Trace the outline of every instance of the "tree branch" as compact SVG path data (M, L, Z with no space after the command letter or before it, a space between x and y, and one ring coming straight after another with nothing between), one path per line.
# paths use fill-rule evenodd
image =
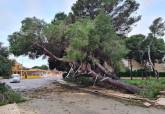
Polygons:
M60 58L54 55L54 54L44 47L37 43L35 43L35 45L43 49L43 51L44 51L50 56L54 58L55 60L63 62L72 62L65 59L61 58Z

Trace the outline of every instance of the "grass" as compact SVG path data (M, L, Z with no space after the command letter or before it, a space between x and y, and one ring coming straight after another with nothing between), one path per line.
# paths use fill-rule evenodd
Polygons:
M165 90L165 78L162 78L158 80L156 79L140 80L142 79L127 80L125 80L123 81L129 84L135 85L141 88L141 90L140 95L144 97L146 97L152 99L156 97L157 97L157 94L158 96L161 90Z
M21 95L14 91L9 87L4 84L0 84L0 106L7 104L13 103L17 103L25 101L25 100Z

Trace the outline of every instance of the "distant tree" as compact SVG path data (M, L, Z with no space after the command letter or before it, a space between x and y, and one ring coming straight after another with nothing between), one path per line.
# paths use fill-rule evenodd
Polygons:
M9 52L7 47L3 47L1 41L0 43L0 56L7 57L9 56Z
M35 66L31 68L36 69L48 70L49 69L47 65L44 65L40 66Z
M155 75L158 79L158 74L154 67L154 64L151 57L151 55L152 57L151 52L162 51L158 48L163 48L164 51L165 47L164 40L162 39L157 39L159 38L163 36L164 36L165 30L165 21L162 21L164 20L160 17L154 20L152 25L151 25L149 29L150 29L151 32L148 36L149 41L148 48L148 58L149 64L150 64L153 71Z
M154 37L160 37L164 36L165 32L165 21L162 21L164 20L160 17L158 18L156 18L153 22L153 23L149 28L151 32L151 33L153 36Z
M156 18L153 22L153 24L149 27L150 31L150 32L147 37L145 41L144 45L147 45L146 49L148 52L149 59L148 57L149 60L150 58L150 62L153 62L154 65L155 60L152 60L152 58L156 58L154 59L161 60L157 58L160 57L165 56L163 55L162 55L165 51L164 52L165 48L165 44L163 39L162 38L165 34L165 21L162 21L164 20L160 17L158 18ZM158 55L153 57L153 55L153 54L151 53L155 53L154 55ZM153 63L149 63L151 64Z
M1 76L5 77L10 75L11 71L12 61L8 59L9 54L8 49L8 48L2 46L2 44L0 41L0 76Z
M128 52L127 57L129 61L128 60L130 67L130 75L131 79L133 78L132 73L133 66L132 61L132 59L134 59L141 63L142 63L143 59L143 52L144 54L142 47L143 41L145 40L145 36L141 34L137 35L134 35L126 39L126 46L129 50L129 54Z
M158 18L156 18L153 22L153 24L149 27L150 31L150 32L147 37L145 41L144 45L148 45L147 46L146 50L150 51L148 52L148 56L153 56L152 55L153 52L157 53L164 52L165 48L165 44L163 39L162 38L165 34L165 21L162 21L164 20L160 17ZM153 59L150 57L149 57L149 59Z
M155 74L155 76L159 74L158 73L155 69L154 66L155 62L157 62L161 63L163 58L165 54L165 43L163 39L161 38L164 34L165 28L165 22L161 19L163 18L158 18L154 20L152 25L151 25L149 29L150 29L151 33L148 34L148 36L140 35L134 35L126 39L126 46L130 51L128 55L127 56L128 58L132 58L136 60L142 64L143 64L146 69L152 69L151 72L152 70ZM149 67L150 66L150 68L146 68ZM148 63L149 65L147 65Z
M119 34L123 35L128 33L131 31L132 27L133 24L137 22L141 19L141 16L133 16L132 14L137 11L139 7L139 3L138 3L134 0L77 0L77 2L73 5L72 9L74 17L75 16L78 18L84 18L89 17L93 19L98 15L100 11L104 11L106 14L111 16L112 17L112 21L116 32Z
M52 23L56 23L55 22L60 20L64 20L68 17L67 16L64 12L59 12L61 13L57 13L52 21Z

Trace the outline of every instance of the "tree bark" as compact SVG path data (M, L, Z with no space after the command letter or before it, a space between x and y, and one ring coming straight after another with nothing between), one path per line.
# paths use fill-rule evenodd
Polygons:
M140 89L138 87L124 83L119 80L115 80L108 77L103 77L99 75L89 68L88 67L89 72L89 76L90 74L95 80L97 78L100 82L107 83L116 88L124 90L130 93L134 93L132 94L136 93L139 93L140 91Z
M119 76L118 78L114 72L108 72L100 63L96 63L96 66L104 73L109 77L112 77L110 78L118 80L119 78Z
M148 59L150 64L152 68L152 70L154 74L154 75L158 80L159 78L159 77L154 67L154 65L151 59L151 56L150 45L148 47Z
M133 79L132 72L133 67L132 63L132 59L130 59L132 58L128 59L128 63L130 66L130 71L129 69L130 73L131 81Z
M62 59L64 58L60 58L51 53L49 50L42 46L36 43L37 46L43 49L43 51L51 57L53 57L55 60L65 62L70 62L67 60Z

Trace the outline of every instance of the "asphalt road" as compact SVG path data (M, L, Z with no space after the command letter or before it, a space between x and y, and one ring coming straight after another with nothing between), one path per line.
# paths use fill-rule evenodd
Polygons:
M18 108L21 112L21 114L165 114L165 110L161 109L157 109L152 107L151 108L147 108L123 103L110 98L106 98L98 96L93 95L76 90L73 90L69 88L65 88L61 86L57 83L51 83L61 79L58 77L48 77L50 78L32 79L21 80L21 83L12 83L11 84L9 80L0 80L3 82L7 83L13 89L21 91L28 91L26 92L25 92L27 97L32 98L32 99L27 101L23 103L18 104ZM32 90L30 91L27 90Z
M62 79L58 77L46 77L48 78L33 79L25 79L20 81L22 82L18 83L10 83L10 80L8 79L0 80L0 81L5 83L10 86L13 90L22 91L31 90L46 86L57 80L58 80Z
M33 92L27 93L26 95L33 99L29 101L19 104L18 103L18 107L21 111L21 114L165 114L165 110L161 109L157 109L152 107L148 108L137 106L135 105L117 101L111 98L107 98L82 92L78 90L75 90L70 88L66 88L55 83L54 83L50 85Z

